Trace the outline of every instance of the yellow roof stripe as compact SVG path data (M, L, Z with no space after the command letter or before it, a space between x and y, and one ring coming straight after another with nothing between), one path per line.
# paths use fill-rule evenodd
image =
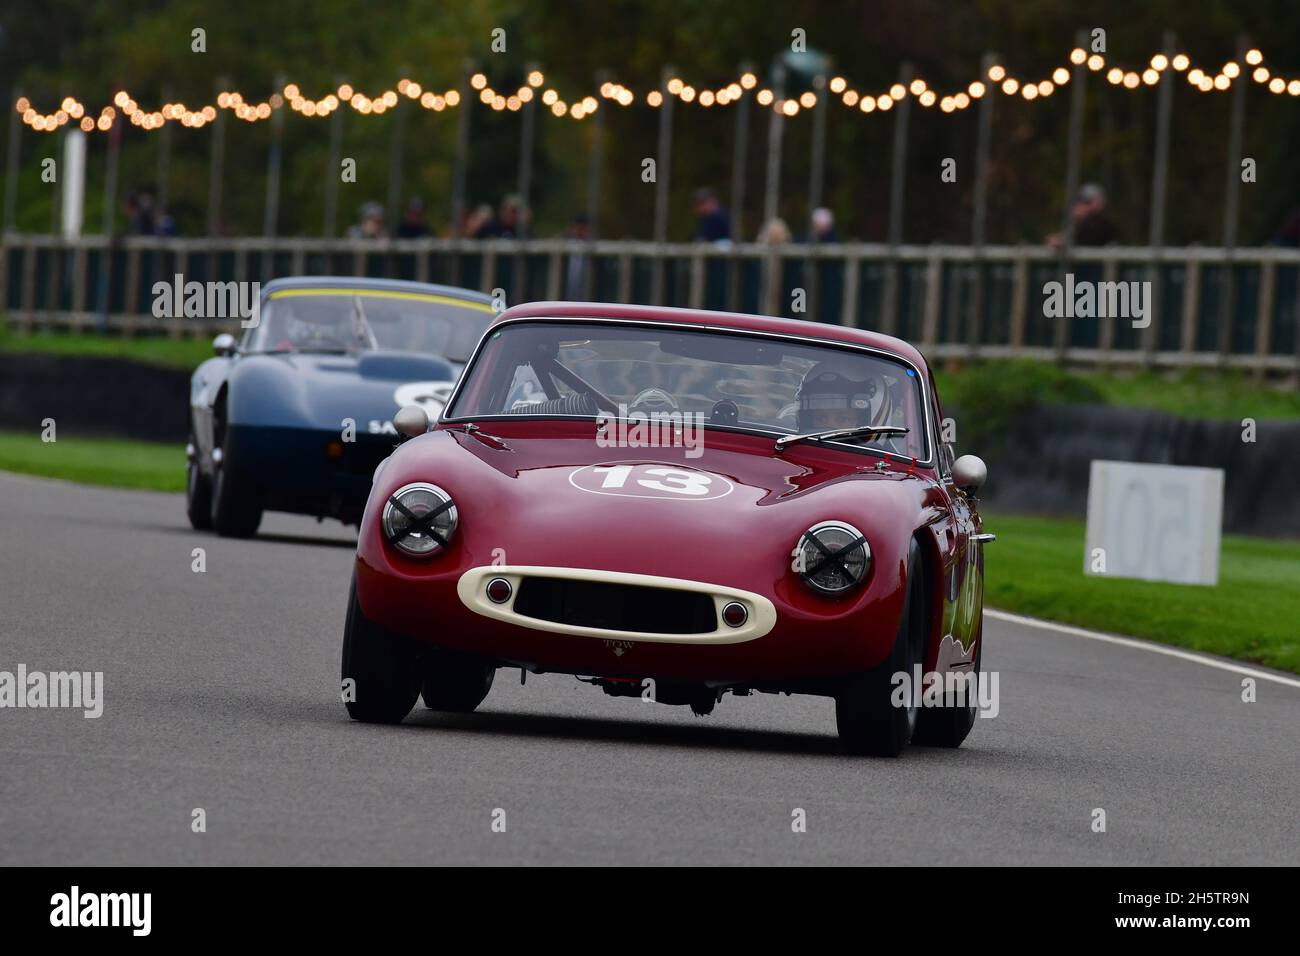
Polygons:
M334 288L320 288L316 289L288 289L276 290L269 295L271 299L306 296L359 296L363 297L417 300L457 306L488 312L496 312L491 305L471 300L429 293L419 293L364 289Z

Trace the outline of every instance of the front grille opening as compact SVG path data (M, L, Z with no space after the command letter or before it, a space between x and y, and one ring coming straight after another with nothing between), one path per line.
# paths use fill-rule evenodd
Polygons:
M611 630L677 634L710 633L718 628L713 599L708 594L671 589L613 583L529 576L521 581L512 609L520 615L567 625Z

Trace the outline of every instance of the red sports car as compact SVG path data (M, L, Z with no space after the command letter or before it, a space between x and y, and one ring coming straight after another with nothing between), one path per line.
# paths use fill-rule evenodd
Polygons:
M986 473L979 458L957 458L941 439L942 411L927 364L917 349L898 339L855 329L767 317L627 305L540 302L509 309L488 328L437 423L416 406L400 410L394 424L408 439L378 468L361 526L343 645L343 698L353 719L399 723L421 696L433 710L471 711L486 697L498 667L582 675L611 695L644 697L709 713L724 694L799 693L834 697L839 735L850 752L895 756L909 742L957 747L974 724L976 701L951 680L922 695L934 675L976 675L980 666L984 535L974 499Z

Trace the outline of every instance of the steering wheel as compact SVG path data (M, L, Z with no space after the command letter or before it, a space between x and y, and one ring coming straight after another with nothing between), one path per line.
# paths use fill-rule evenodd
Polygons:
M736 402L729 399L723 399L716 402L712 407L709 418L711 423L717 425L736 425L739 421L739 408Z
M678 402L671 394L661 388L651 387L640 390L629 404L629 411L637 411L649 414L659 413L664 414L675 412L679 410Z

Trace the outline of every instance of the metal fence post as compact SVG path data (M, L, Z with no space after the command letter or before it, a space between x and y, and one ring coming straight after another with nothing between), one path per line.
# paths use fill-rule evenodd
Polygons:
M730 206L732 230L732 241L745 242L744 206L746 187L749 129L749 117L753 93L742 84L740 97L736 107L736 123L733 144L731 198ZM728 282L727 289L727 308L733 311L739 311L742 260L733 257L727 265ZM747 62L741 64L741 79L752 73L752 65Z
M322 224L322 236L329 238L337 238L339 234L337 223L338 198L341 179L341 155L344 114L348 104L340 99L339 107L330 115L329 140L329 158L325 178L325 191L324 212ZM338 90L342 88L342 80L336 77Z
M110 262L114 245L114 226L122 125L121 115L115 115L107 132L107 160L103 207L103 225L104 247L100 254L97 288L97 322L101 332L107 331L110 302Z
M611 107L598 101L592 130L588 170L587 217L587 248L584 253L585 263L582 278L582 295L589 300L594 298L596 262L595 253L595 242L598 236L598 227L606 115ZM595 81L597 92L609 81L610 71L603 69L596 72Z
M763 221L759 227L764 230L770 222L777 217L779 208L780 177L782 161L782 145L784 116L781 110L785 83L785 66L778 61L773 69L773 100L770 107L765 184Z
M814 321L820 321L818 260L815 255L819 240L814 225L815 211L821 206L824 176L826 127L829 109L828 102L827 76L820 74L814 77L813 83L816 99L812 140L807 225L808 246L810 254L805 261L805 281L807 285L807 316Z
M1233 82L1229 137L1225 167L1226 190L1223 225L1224 271L1223 292L1220 303L1217 336L1217 351L1220 364L1226 363L1232 344L1232 321L1235 309L1236 284L1235 269L1235 250L1238 239L1239 195L1241 180L1241 164L1244 130L1245 95L1247 83L1247 70L1243 67ZM1242 61L1248 42L1246 36L1239 36L1237 43L1238 60Z
M10 108L9 119L3 218L3 232L14 231L15 225L21 129L20 116L16 109ZM12 92L12 103L15 103L22 93L16 87Z
M908 91L913 75L912 63L906 61L900 66L899 81L905 92L895 108L896 112L892 152L888 241L891 252L882 292L882 321L886 332L896 334L901 326L898 308L901 271L898 251L903 239L903 226L909 120L911 96Z
M984 309L986 286L986 266L984 254L993 106L995 86L989 78L989 72L996 62L996 54L986 51L981 60L980 82L984 91L979 103L977 124L974 195L971 233L973 282L969 306L968 335L971 357L976 356L983 339Z
M1175 79L1173 68L1169 63L1175 55L1176 38L1172 31L1164 31L1163 48L1167 66L1161 72L1157 108L1157 127L1152 180L1149 243L1151 257L1148 269L1148 279L1152 293L1149 303L1150 324L1142 331L1141 342L1142 362L1149 367L1154 362L1154 354L1159 341L1159 328L1163 322L1164 284L1160 268L1159 252L1164 242L1169 145L1173 87Z
M270 134L263 230L264 237L270 239L276 237L278 224L281 166L283 153L282 143L284 120L284 107L273 111L270 123ZM274 256L269 243L263 254L261 274L262 281L268 281L273 278ZM275 90L278 94L283 90L286 80L281 74L275 81Z
M1080 157L1085 94L1086 67L1084 63L1074 64L1071 80L1071 100L1067 149L1065 192L1062 213L1062 223L1057 268L1063 279L1069 267L1074 238L1074 227L1072 213L1072 204L1079 187L1080 171ZM1063 359L1069 344L1069 325L1065 314L1066 310L1061 310L1062 314L1054 320L1053 345L1059 360ZM1088 34L1083 29L1076 33L1076 47L1086 48Z
M210 160L208 209L207 214L207 235L212 238L221 232L221 218L222 188L224 172L224 149L225 143L226 111L218 106L213 124ZM229 86L229 78L222 76L218 81L218 90L223 91Z
M672 146L673 95L668 91L668 85L674 74L674 69L670 64L662 71L660 92L663 98L660 109L656 166L656 185L653 240L660 248L666 241L668 228ZM662 255L656 255L653 262L652 283L652 303L663 304L665 289L665 263Z
M470 141L471 105L474 99L469 81L476 67L474 61L467 59L463 65L461 82L459 86L459 99L457 123L457 134L452 181L450 236L454 238L460 237L465 217L466 195L466 178Z

